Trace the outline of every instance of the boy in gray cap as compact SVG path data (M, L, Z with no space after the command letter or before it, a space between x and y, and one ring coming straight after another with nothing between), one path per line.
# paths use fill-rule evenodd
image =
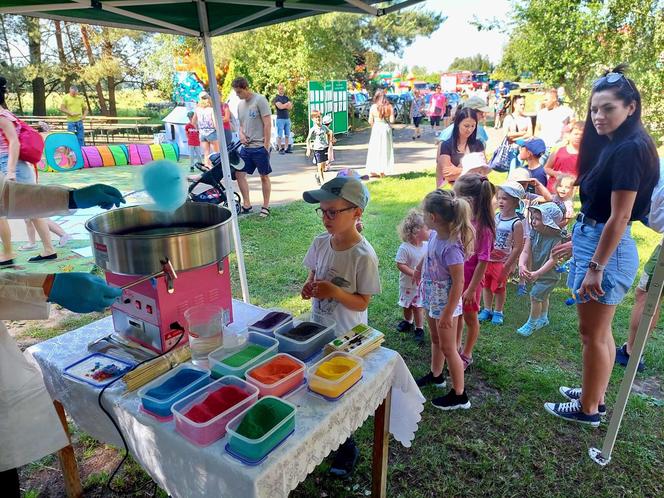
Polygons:
M312 312L331 318L336 322L336 335L342 335L358 324L367 324L367 309L372 296L381 292L378 268L378 258L371 244L358 232L356 223L369 201L369 194L363 182L351 177L337 177L322 185L320 189L304 192L303 197L307 203L321 203L316 210L327 232L314 239L304 259L304 265L310 271L301 292L302 299L312 299ZM330 472L336 476L345 477L352 472L359 456L359 451L351 436L337 451L333 459Z

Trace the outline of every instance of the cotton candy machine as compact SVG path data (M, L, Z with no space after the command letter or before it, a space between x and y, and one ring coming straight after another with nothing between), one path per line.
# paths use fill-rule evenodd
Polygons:
M111 308L115 332L120 335L158 352L166 351L174 345L185 326L184 313L191 306L210 303L224 308L224 323L232 322L232 302L228 258L231 251L231 211L217 205L187 202L173 213L146 210L138 206L116 209L98 215L86 221L86 229L90 232L95 261L106 273L106 280L111 285L124 288L123 294Z

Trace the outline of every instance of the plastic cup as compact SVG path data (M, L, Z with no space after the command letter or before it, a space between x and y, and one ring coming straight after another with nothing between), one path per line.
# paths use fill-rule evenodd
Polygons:
M218 306L210 304L205 304L192 307L184 311L184 317L186 321L192 360L193 364L203 367L208 368L208 354L223 345L223 309Z

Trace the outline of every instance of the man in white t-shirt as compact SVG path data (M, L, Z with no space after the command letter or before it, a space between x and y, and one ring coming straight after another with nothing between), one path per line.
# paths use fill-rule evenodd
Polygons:
M565 126L570 123L573 114L570 108L566 106L560 106L556 89L548 89L543 102L544 107L538 111L536 121L535 136L544 140L547 147L549 149L561 140Z

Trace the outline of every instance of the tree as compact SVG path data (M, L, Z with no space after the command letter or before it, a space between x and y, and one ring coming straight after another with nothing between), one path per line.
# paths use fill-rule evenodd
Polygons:
M493 71L494 67L487 55L477 54L470 57L456 57L450 65L447 71L461 71L463 70L477 72L485 72L489 73Z

